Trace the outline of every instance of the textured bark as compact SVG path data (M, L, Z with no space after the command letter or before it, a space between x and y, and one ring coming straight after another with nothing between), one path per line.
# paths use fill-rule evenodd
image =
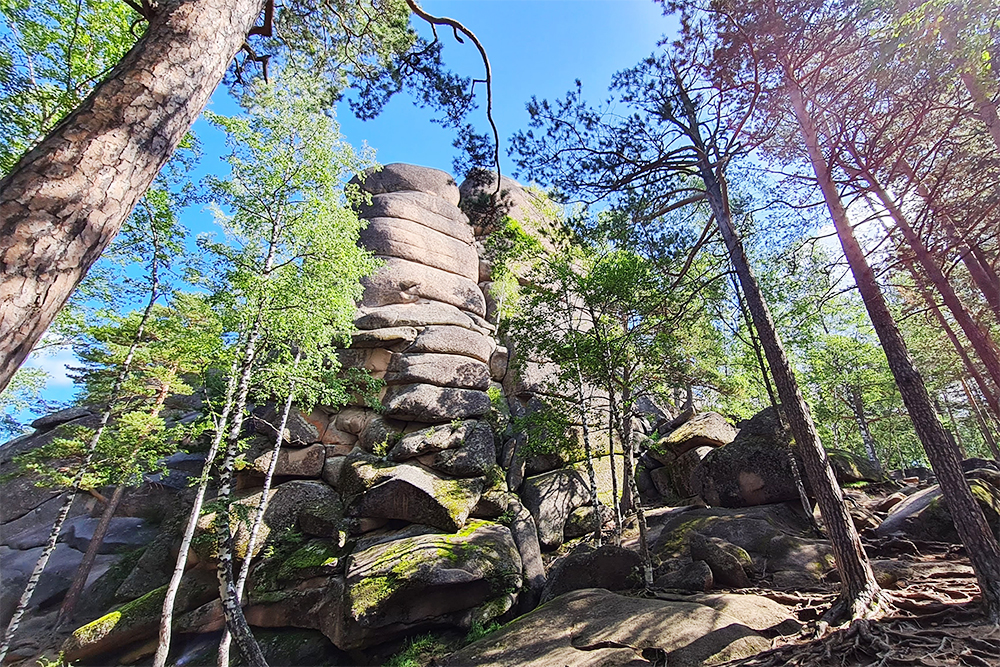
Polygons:
M959 535L965 546L978 580L988 615L994 623L1000 622L1000 550L981 509L972 494L961 467L961 459L956 447L949 439L933 406L922 377L915 367L862 249L856 238L825 158L819 148L818 132L806 106L803 94L786 69L786 88L817 180L834 223L847 260L915 429L929 458Z
M904 159L899 159L899 166L905 176L914 187L917 194L934 213L935 219L940 220L953 250L958 252L971 277L984 296L998 322L1000 322L1000 279L992 269L984 252L976 243L970 243L960 234L954 221L948 213L939 211L932 193L917 176L911 165Z
M831 541L842 583L839 599L827 613L830 618L845 612L853 618L877 616L884 612L884 599L845 503L807 405L804 400L767 305L732 220L722 174L717 174L701 135L695 106L678 80L678 86L684 103L688 123L686 131L699 156L698 173L705 186L706 196L742 288L745 300L770 368L779 400L805 467L806 474L817 500L827 533Z
M1 391L114 235L202 110L262 8L265 0L167 0L154 6L146 33L87 99L17 164L0 183L0 388Z
M964 378L960 378L960 383L972 409L981 433L991 451L995 460L1000 461L1000 450L987 421L984 416L978 402L973 394Z
M890 214L897 228L902 234L928 279L942 297L945 304L969 341L996 386L1000 388L1000 360L995 347L989 337L972 318L945 275L906 218L895 201L885 190L874 176L862 166L853 147L848 147L849 152L862 169L861 174L871 190Z

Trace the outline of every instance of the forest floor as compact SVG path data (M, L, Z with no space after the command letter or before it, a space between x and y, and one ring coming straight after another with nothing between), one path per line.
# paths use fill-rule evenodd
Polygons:
M1000 667L1000 626L991 624L982 613L979 587L963 548L944 543L917 543L896 539L865 544L870 558L898 558L900 547L906 549L907 577L894 582L884 589L892 605L888 614L876 620L857 620L837 628L827 628L820 618L836 598L835 583L831 582L827 590L780 592L761 589L739 591L764 596L783 604L805 625L798 636L778 638L770 651L725 664L734 667L823 666L857 667L875 665L890 667L943 667L947 666Z

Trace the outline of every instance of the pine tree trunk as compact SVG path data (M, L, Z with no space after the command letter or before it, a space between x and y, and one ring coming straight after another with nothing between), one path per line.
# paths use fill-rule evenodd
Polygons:
M72 620L76 604L83 590L94 562L106 535L118 506L124 494L126 488L125 484L118 484L109 500L95 529L87 549L74 577L71 587L67 592L61 605L56 622L56 627L60 627L64 624Z
M644 511L635 478L634 457L634 439L632 435L632 400L628 386L629 380L627 374L624 379L625 387L622 393L623 410L620 416L621 422L621 436L625 453L624 460L624 482L630 490L633 498L637 519L639 534L640 553L643 565L644 582L646 588L651 588L653 584L653 572L648 540L648 531Z
M146 33L90 96L19 162L0 183L0 311L0 391L4 387L109 242L204 107L264 5L264 0L166 0L154 4Z
M960 378L960 383L972 409L981 433L991 452L995 460L1000 461L1000 449L978 403L964 378Z
M611 478L612 484L612 501L611 505L614 513L615 531L614 541L616 546L620 546L623 532L623 525L619 492L619 487L616 466L614 459L615 454L614 435L615 430L614 425L614 419L609 402L608 425L608 436ZM610 402L614 398L609 398Z
M871 190L890 214L929 280L934 286L987 370L988 374L996 386L1000 388L1000 360L995 347L989 337L971 317L951 285L898 206L872 174L863 165L853 147L848 145L848 150L855 162L862 170L862 175Z
M158 644L154 657L154 667L165 667L169 652L172 632L173 609L183 575L186 569L188 555L201 512L211 475L211 470L225 434L233 406L241 357L235 354L229 372L222 410L215 425L215 432L199 479L199 483L181 542L175 566L166 589L160 620Z
M930 460L944 497L977 576L988 615L993 623L1000 622L1000 550L980 507L975 499L963 474L959 453L949 440L931 402L922 377L916 369L863 251L857 240L826 161L819 148L818 133L806 107L802 93L786 69L786 88L807 149L813 170L836 228L847 260L915 429Z
M691 139L699 153L699 174L705 185L706 195L742 287L746 302L766 356L783 410L805 466L807 476L818 503L826 531L831 541L842 584L839 599L827 613L827 617L834 618L845 612L852 618L877 616L883 612L884 600L830 464L779 337L771 315L732 220L721 174L717 174L702 139L695 107L678 80L688 119Z
M280 453L285 429L287 425L295 393L296 380L292 379L280 418L274 445L261 492L261 498L256 508L250 533L247 543L246 554L241 565L240 573L235 586L237 602L241 602L242 595L249 573L254 553L268 503L269 494ZM221 667L228 667L231 638L230 632L224 628L219 647L217 664ZM294 360L293 375L298 368L301 352L297 351Z

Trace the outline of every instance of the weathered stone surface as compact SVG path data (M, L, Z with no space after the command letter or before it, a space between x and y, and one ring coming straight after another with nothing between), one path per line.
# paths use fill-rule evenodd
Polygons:
M538 530L539 541L543 549L556 549L564 540L564 526L569 515L572 511L588 502L590 498L588 486L580 472L574 469L560 469L537 476L526 478L521 489L522 501L534 519Z
M490 405L488 395L483 391L458 388L443 387L427 384L394 385L388 388L383 399L386 415L395 418L430 423L437 423L460 419L480 417L488 412Z
M422 464L445 474L457 477L479 477L487 474L490 469L496 466L496 452L494 435L488 423L481 421L476 424L473 434L465 442L463 446L457 449L448 449L422 456L418 459Z
M479 333L488 333L471 314L445 303L416 303L412 304L395 304L374 308L360 308L354 324L361 330L401 327L405 326L420 327L431 325L445 325L463 327Z
M658 441L657 449L670 451L679 456L691 449L704 446L715 447L725 445L733 441L736 435L736 430L723 416L715 412L706 412L694 416Z
M10 549L6 547L0 547L0 570L3 584L0 588L0 623L5 627L11 618L30 575L43 549L39 547L23 550ZM68 590L83 556L83 553L60 542L51 555L42 578L37 586L30 602L29 611L58 600ZM112 563L116 560L115 556L100 555L96 560L93 573L88 579L88 583L94 580Z
M360 543L350 558L346 574L347 594L347 622L342 636L332 639L343 649L366 648L425 628L449 626L467 629L473 621L487 623L509 609L521 584L521 561L509 530L501 525L473 520L459 533L419 532L418 527L410 527L370 546Z
M459 275L478 283L478 254L472 245L421 224L406 219L377 217L368 219L368 226L360 232L360 241L365 248L376 255L400 258Z
M351 347L356 349L377 348L384 348L397 351L404 349L416 339L418 333L417 329L411 326L400 326L380 329L362 330L353 333Z
M699 490L695 476L702 461L714 448L709 446L700 446L688 450L682 454L669 466L664 469L669 470L670 481L673 488L678 497L685 498L697 495Z
M659 495L668 498L675 497L675 493L671 474L671 470L669 466L663 466L649 471L650 479L655 489Z
M332 422L335 427L340 430L358 436L368 424L376 415L376 411L366 408L352 407L348 407L339 411Z
M279 452L274 474L283 477L320 478L326 458L326 447L322 444L315 444L300 448L293 449L282 448ZM267 450L252 459L251 468L262 473L266 473L270 465L274 450Z
M601 514L599 515L593 505L585 505L574 510L570 514L564 526L564 536L566 540L591 534L595 531L598 525L602 526L613 519L613 510L605 505L601 505Z
M736 618L705 605L688 602L654 600L622 596L599 589L586 589L565 594L547 603L531 614L515 620L500 631L473 643L445 659L443 664L466 667L506 667L512 665L527 667L599 667L613 667L639 664L637 654L645 650L663 657L663 664L683 666L711 665L756 654L770 647L769 641Z
M526 589L519 598L519 610L525 612L534 608L537 604L547 579L540 548L537 529L533 516L514 496L509 505L509 511L512 518L510 525L510 530L520 555L522 566L522 574Z
M135 565L114 592L114 600L123 602L135 599L169 582L176 559L175 542L180 542L177 531L166 529L160 531L142 552Z
M488 367L482 362L462 356L449 354L417 353L402 353L394 355L384 379L388 385L425 383L437 386L484 390L488 388L490 380Z
M509 352L507 347L497 347L489 359L490 372L493 379L497 381L502 381L506 375L509 363Z
M465 328L455 326L433 325L424 328L419 334L411 346L407 348L406 352L422 352L461 355L473 358L483 362L490 361L493 345L490 339L482 334Z
M61 650L67 663L91 659L125 647L132 643L155 635L158 628L166 587L163 586L76 630L64 643ZM182 613L206 603L218 594L218 585L213 571L189 570L182 579L175 603L175 613Z
M482 422L475 420L466 420L456 424L441 424L418 430L404 435L393 447L387 456L389 460L400 462L425 454L438 452L443 450L456 449L470 443L470 439L488 438L492 443L493 436L487 423L484 429L479 426Z
M716 448L704 458L694 477L694 485L709 505L735 508L791 501L799 498L791 469L792 461L789 448L790 436L775 417L772 409L768 408L744 423L736 439L727 445Z
M156 536L157 528L148 525L143 519L132 517L114 517L98 551L101 554L110 554L133 549L147 544ZM100 520L100 517L79 517L73 521L65 536L60 538L70 546L82 552L87 549L94 534L95 529Z
M320 434L317 428L297 409L293 407L290 411L283 435L284 444L296 447L302 447L319 441ZM273 438L277 436L277 430L281 420L281 414L273 404L268 403L255 409L252 414L252 425L257 433Z
M519 183L505 176L500 176L500 212L498 216L495 211L496 206L489 203L485 208L495 212L490 218L474 213L484 208L480 203L483 199L491 200L496 189L497 177L495 173L478 172L470 175L460 186L463 208L471 210L470 215L478 228L485 232L490 230L484 228L495 224L504 214L517 221L527 232L540 241L547 250L551 251L555 249L550 239L556 231L556 215L552 213L551 205L543 197L522 187Z
M713 581L718 585L729 587L746 588L751 585L747 570L752 570L752 561L749 555L744 549L718 538L708 538L696 532L691 532L688 537L690 549L690 556L693 561L702 560L708 564L713 574Z
M415 191L403 191L372 196L372 203L361 207L361 217L366 219L385 218L410 220L423 226L447 235L461 242L471 243L474 239L474 230L461 210L438 197Z
M496 519L505 514L514 495L506 491L505 488L492 488L484 491L479 501L470 514L470 517L482 519Z
M883 536L898 532L915 539L961 543L954 525L950 511L938 485L934 485L911 495L891 508L887 517L876 530L876 534ZM1000 473L989 469L979 469L965 473L973 494L983 511L995 535L1000 535Z
M550 567L547 583L542 594L543 603L565 593L575 590L597 588L615 591L631 589L641 585L642 577L642 559L638 553L629 549L612 545L605 545L597 548L584 544L558 560Z
M92 410L88 407L82 406L74 406L51 413L38 418L31 422L30 426L39 431L47 431L59 425L84 417L94 414Z
M803 573L814 582L833 567L832 550L828 541L808 538L809 526L794 503L788 503L735 509L713 508L693 509L668 517L650 549L664 559L688 554L689 536L695 532L709 538L719 538L746 551L752 560L754 571L771 573L792 572Z
M692 591L710 591L714 586L714 580L712 571L708 564L702 560L694 561L677 561L663 568L654 580L654 584L657 588L668 589L676 589Z
M829 460L838 482L843 484L866 481L875 482L882 478L875 466L867 459L849 451L833 449L827 452Z
M457 184L451 175L443 171L427 167L401 163L390 163L379 168L367 171L361 183L361 188L374 195L407 191L416 191L434 195L457 207L461 195Z
M735 618L755 631L779 635L796 635L802 628L802 624L790 614L786 607L764 596L748 594L719 593L684 595L657 593L657 599L693 602L705 605Z
M19 535L31 533L41 530L47 534L60 510L64 499L62 495L52 497L18 518L0 525L0 544L8 544L9 540ZM88 512L96 504L96 499L80 494L75 500L68 516L69 520ZM6 491L9 487L0 486L0 505L5 505L7 501Z
M300 513L311 507L339 507L341 502L340 495L325 482L311 480L292 480L272 488L269 493L269 499L253 555L257 555L271 543L272 538L297 525ZM246 556L251 524L262 494L260 489L238 492L235 502L243 506L245 511L230 511L230 529L234 537L234 554L241 559ZM210 512L200 518L196 535L206 534L215 535L212 527L216 514ZM216 556L216 544L214 539L203 540L204 547L196 550L200 558L210 559ZM248 518L242 519L243 513Z
M347 494L356 495L349 508L349 516L405 520L411 523L430 525L445 530L457 531L464 526L472 509L476 506L484 486L482 479L448 479L415 465L405 464L393 464L359 453L352 453L340 476L339 485Z
M361 280L365 288L361 303L365 308L374 308L396 304L411 304L423 299L448 304L481 317L485 315L485 300L477 284L473 281L458 275L403 259L388 257L380 257L384 264L371 276Z

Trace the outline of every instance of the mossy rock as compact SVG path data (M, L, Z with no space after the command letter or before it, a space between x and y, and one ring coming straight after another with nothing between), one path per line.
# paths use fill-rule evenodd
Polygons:
M876 482L881 480L882 476L874 465L867 459L845 450L832 449L827 452L830 463L837 480L841 485L859 482Z
M61 649L67 662L85 660L120 649L134 642L154 636L157 631L167 586L162 586L77 629L67 638ZM219 593L214 572L191 570L184 575L175 601L175 613L179 614L211 601Z
M892 508L887 517L876 530L876 534L883 535L899 532L913 538L932 541L945 541L957 544L961 542L954 525L950 511L938 485L934 485L912 495ZM1000 474L992 470L972 470L966 474L972 493L982 509L995 537L1000 535Z
M429 627L455 627L467 629L473 621L487 622L508 610L521 584L521 561L510 531L504 526L487 521L471 520L457 533L443 533L424 526L411 526L403 530L360 540L349 561L346 575L347 587L347 622L344 636L336 643L344 649L363 648Z

